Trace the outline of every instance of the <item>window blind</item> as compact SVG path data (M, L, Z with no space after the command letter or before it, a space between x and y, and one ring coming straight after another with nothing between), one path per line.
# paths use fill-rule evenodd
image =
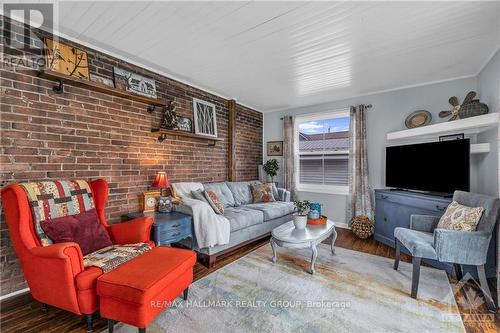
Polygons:
M333 185L348 186L348 153L343 154L317 154L313 155L305 154L300 154L299 167L300 173L299 178L299 182L303 184L314 184Z

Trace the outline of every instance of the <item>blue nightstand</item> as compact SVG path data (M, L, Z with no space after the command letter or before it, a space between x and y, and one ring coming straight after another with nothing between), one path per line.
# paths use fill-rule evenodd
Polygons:
M169 245L180 241L187 238L191 238L191 249L194 249L194 241L192 221L192 217L188 215L179 212L163 213L156 212L152 213L135 212L124 215L128 220L145 216L152 216L154 220L152 231L152 237L154 241L158 246L165 245Z

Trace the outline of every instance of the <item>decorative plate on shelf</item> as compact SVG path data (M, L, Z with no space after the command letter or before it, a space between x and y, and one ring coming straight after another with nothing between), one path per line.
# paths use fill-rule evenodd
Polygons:
M405 123L406 127L409 129L415 128L423 126L429 125L432 119L432 117L431 113L425 110L419 110L412 113L406 118Z

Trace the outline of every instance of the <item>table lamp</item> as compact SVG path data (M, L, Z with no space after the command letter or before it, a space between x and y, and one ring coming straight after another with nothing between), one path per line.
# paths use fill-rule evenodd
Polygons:
M158 172L152 184L152 188L160 188L160 196L158 206L158 211L164 213L168 213L172 211L172 198L166 195L166 189L170 187L169 181L166 172Z

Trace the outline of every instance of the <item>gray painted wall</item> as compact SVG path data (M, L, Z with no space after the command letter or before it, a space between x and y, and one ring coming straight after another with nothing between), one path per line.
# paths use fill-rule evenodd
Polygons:
M390 132L405 129L404 122L407 115L414 111L422 109L430 111L433 116L433 123L447 121L438 117L439 111L449 109L448 98L455 95L462 101L468 91L473 90L478 91L478 77L472 77L439 83L358 97L322 104L268 113L264 113L264 145L267 141L282 140L282 122L280 118L284 115L301 115L305 114L332 111L353 105L362 104L373 104L373 108L368 111L367 120L368 124L367 135L370 182L372 188L383 188L385 183L385 160L386 134ZM492 192L494 186L498 187L498 172L497 161L493 166L492 161L497 160L498 155L494 149L487 157L473 156L471 163L471 190L482 193ZM318 198L319 202L323 203L326 214L338 222L345 222L346 197L342 195L333 195L327 194L298 192L298 198ZM481 140L486 140L496 147L498 141L493 139L491 133L487 133ZM282 183L282 175L278 174L278 179ZM264 148L264 160L268 159ZM484 187L486 182L494 185ZM279 159L281 166L283 161Z
M499 196L499 181L490 181L494 178L484 177L483 175L490 175L491 170L498 170L497 177L500 177L499 162L499 133L498 129L493 129L478 135L478 141L485 142L490 142L490 153L482 155L481 160L479 164L478 175L481 175L478 179L478 187L480 192L494 196ZM480 99L489 106L491 112L499 112L500 108L500 49L478 75L478 90Z
M483 69L478 76L478 86L480 94L481 101L485 103L489 106L491 112L499 112L500 108L500 51L499 49L488 63Z
M478 85L481 95L482 100L489 105L491 111L500 112L500 50L498 50L491 60L478 75ZM497 163L498 177L500 177L500 126L495 140L495 131L493 130L480 136L488 136L482 139L488 139L496 141L498 152L496 162L493 155L485 158L485 161L481 169L481 172L487 172L486 168L490 165ZM500 286L500 280L499 267L498 263L500 259L500 227L497 226L497 286ZM493 191L494 189L492 185L488 183L487 179L481 179L481 186L482 186L489 191ZM497 306L500 306L500 288L497 288ZM498 191L499 184L496 181L497 189L497 196L500 196L500 191Z

